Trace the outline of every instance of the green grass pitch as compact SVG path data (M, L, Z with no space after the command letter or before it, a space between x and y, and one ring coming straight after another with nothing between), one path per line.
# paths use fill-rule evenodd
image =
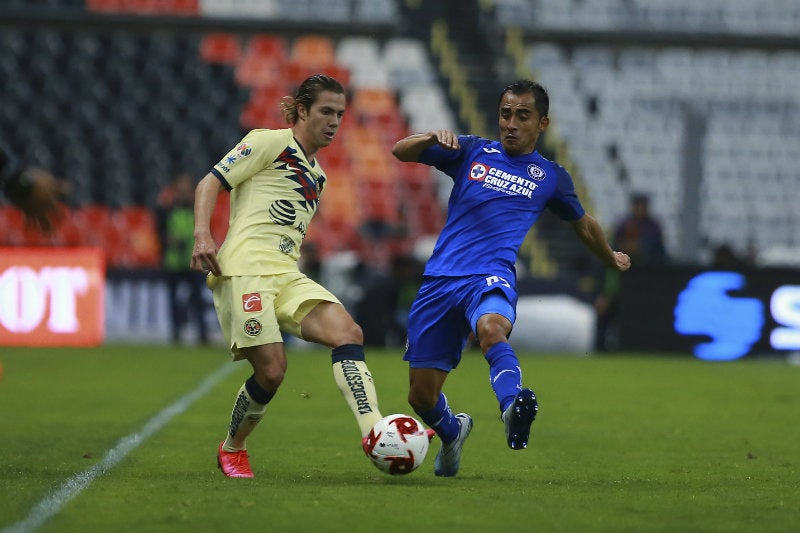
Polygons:
M215 450L225 433L234 394L250 370L246 363L230 363L223 348L176 348L145 346L106 346L94 349L0 349L3 374L0 389L0 533L173 532L347 532L352 533L469 532L792 532L800 529L800 370L781 361L756 359L727 363L706 363L684 356L624 354L584 357L558 354L520 354L525 383L535 390L541 406L528 450L509 451L481 353L469 350L444 387L454 411L469 411L476 424L465 446L458 478L437 479L431 471L439 442L435 440L422 468L403 478L381 474L362 454L357 426L334 384L327 350L290 351L287 379L248 443L255 479L227 479L216 469ZM127 439L141 437L148 424L226 364L232 372L138 443L110 468L94 476L53 511L51 497L68 482L79 483ZM407 368L398 351L368 350L368 361L376 382L383 414L406 412Z

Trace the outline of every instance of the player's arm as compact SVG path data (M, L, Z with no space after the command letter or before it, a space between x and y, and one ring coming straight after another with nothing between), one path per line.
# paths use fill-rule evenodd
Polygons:
M190 267L194 270L206 272L211 271L216 277L222 274L217 258L218 247L211 234L211 220L222 185L221 181L210 171L198 184L195 190L194 219L194 245Z
M58 218L58 203L68 192L68 187L66 183L56 179L52 174L42 169L34 168L24 168L8 148L0 143L0 187L5 195L11 202L22 210L28 222L37 226L46 233L52 232L54 220Z
M418 162L421 154L424 150L432 146L437 145L450 150L456 150L460 148L457 135L453 132L449 130L437 130L422 134L415 134L400 140L394 146L392 150L393 155L402 162Z
M601 226L594 217L586 213L580 218L570 222L577 236L603 263L609 267L619 271L625 271L629 269L631 265L629 255L612 249Z

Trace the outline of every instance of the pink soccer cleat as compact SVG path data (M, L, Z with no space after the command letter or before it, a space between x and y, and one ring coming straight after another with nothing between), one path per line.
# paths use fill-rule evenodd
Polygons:
M222 449L224 442L219 444L218 453L218 466L223 473L228 477L235 478L253 478L254 476L249 463L249 458L245 449L237 452L228 452Z

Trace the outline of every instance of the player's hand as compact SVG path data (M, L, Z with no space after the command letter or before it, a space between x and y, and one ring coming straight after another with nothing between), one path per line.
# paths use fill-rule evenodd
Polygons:
M62 218L63 214L59 208L59 204L69 193L69 184L56 178L44 169L30 168L25 171L26 177L31 183L30 189L25 197L19 201L18 206L23 212L28 223L38 227L45 233L51 233L56 223Z
M631 262L630 258L627 254L617 251L613 251L615 267L618 271L623 272L628 270L631 266Z
M222 276L221 269L217 259L218 248L210 234L200 237L196 237L193 249L190 267L194 270L200 271L206 274L210 272L217 276Z
M430 133L434 136L438 145L443 148L450 150L456 150L461 149L458 140L458 136L453 132L449 130L437 130Z

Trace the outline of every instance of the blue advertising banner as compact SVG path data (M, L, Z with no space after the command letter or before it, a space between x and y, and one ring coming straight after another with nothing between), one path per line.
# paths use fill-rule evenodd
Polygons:
M754 355L790 353L800 351L800 270L771 268L736 271L674 267L632 270L621 276L619 318L620 347L624 350L640 350L689 353L703 360L726 361Z

